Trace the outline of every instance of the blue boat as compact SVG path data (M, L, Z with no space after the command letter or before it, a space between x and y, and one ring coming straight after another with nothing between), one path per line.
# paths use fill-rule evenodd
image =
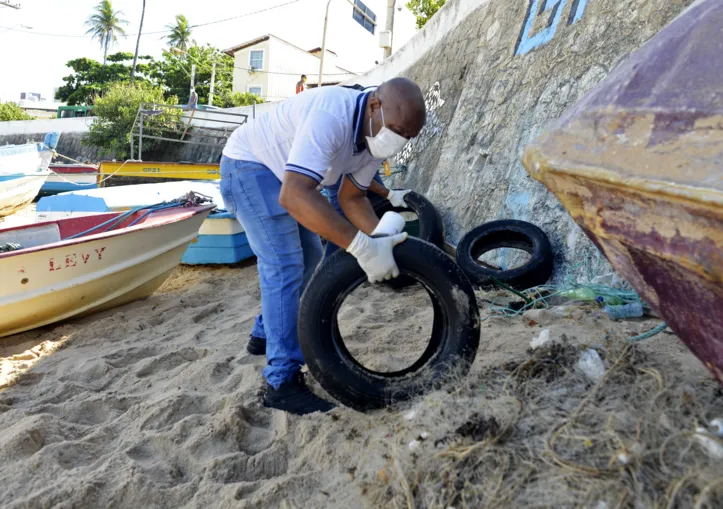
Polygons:
M43 196L55 194L63 192L70 192L80 190L94 189L98 187L97 183L98 177L98 169L93 166L81 164L50 164L49 169L51 173L45 181L40 190L40 195Z

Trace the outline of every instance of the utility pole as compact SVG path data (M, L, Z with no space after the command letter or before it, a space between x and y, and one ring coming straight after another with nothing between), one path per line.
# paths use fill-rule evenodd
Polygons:
M329 11L329 7L332 0L328 0L326 8L323 33L319 70L318 87L322 87L323 70L324 60L326 49L326 41ZM352 5L355 11L357 11L367 20L373 25L376 26L376 22L373 20L351 0L345 0Z
M212 70L211 74L210 87L208 104L209 106L213 106L213 99L215 84L216 63L215 60L212 64Z
M324 23L322 43L320 61L318 81L318 87L321 88L323 80L323 70L324 60L326 49L326 41L328 21L329 9L330 4L332 0L328 0L326 8L326 11Z
M384 60L390 57L392 52L392 48L394 33L394 22L395 0L388 0L387 11L386 26L386 30L391 33L391 39L390 46L384 48Z
M18 10L21 8L20 4L12 4L8 1L6 0L0 0L0 6L3 6L11 8Z

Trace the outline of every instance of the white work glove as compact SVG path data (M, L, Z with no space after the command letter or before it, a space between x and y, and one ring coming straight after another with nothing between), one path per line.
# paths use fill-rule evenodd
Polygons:
M407 194L411 192L411 190L390 190L387 199L394 207L399 208L409 208L405 201L404 198Z
M404 217L400 214L392 211L388 211L383 215L376 228L372 231L371 236L373 237L378 236L395 235L400 233L404 230L406 223Z
M391 279L397 277L400 273L393 256L393 247L407 240L407 232L396 235L376 238L369 237L360 230L346 250L356 258L360 266L366 274L370 283L375 283Z

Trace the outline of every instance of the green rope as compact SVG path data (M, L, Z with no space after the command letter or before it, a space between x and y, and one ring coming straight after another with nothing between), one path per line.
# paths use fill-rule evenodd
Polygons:
M491 277L493 283L521 298L525 302L524 306L514 309L504 305L497 305L497 299L490 303L489 312L487 316L482 317L482 322L494 316L511 317L519 316L529 309L540 308L550 309L551 305L547 300L554 296L562 295L580 288L591 289L598 297L598 304L609 302L612 298L623 304L641 301L640 296L633 290L624 290L604 285L573 283L569 281L562 285L544 285L527 290L523 293L496 279ZM628 339L627 342L635 342L648 339L662 332L667 328L667 324L663 323L648 331Z
M644 333L631 337L627 341L631 343L640 341L648 339L654 336L663 331L667 328L667 323L661 323L661 324L650 330Z
M521 298L528 305L533 303L533 301L523 294L517 290L506 284L491 276L490 280L497 285Z

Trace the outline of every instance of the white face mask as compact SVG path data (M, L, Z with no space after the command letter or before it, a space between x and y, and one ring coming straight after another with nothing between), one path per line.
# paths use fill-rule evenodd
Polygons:
M376 136L366 137L367 146L372 156L378 159L387 159L397 154L402 150L409 140L389 129L385 126L384 115L382 106L381 113L383 126ZM370 133L372 133L372 121L370 117Z

